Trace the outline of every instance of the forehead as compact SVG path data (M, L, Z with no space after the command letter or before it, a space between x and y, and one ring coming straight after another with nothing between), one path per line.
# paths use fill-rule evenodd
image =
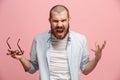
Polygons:
M66 12L65 10L59 13L54 11L51 12L51 18L54 19L64 19L68 18L67 10Z

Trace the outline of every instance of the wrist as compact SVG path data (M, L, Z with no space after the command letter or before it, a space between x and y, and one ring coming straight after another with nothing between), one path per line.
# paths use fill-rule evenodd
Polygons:
M24 59L23 55L21 55L21 57L17 60L22 61Z
M97 61L97 63L100 59L101 58L95 57L95 61Z

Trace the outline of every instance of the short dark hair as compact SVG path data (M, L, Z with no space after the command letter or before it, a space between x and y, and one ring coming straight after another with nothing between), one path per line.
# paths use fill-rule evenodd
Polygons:
M53 6L50 10L49 17L50 20L52 16L52 11L58 12L59 13L66 10L67 12L68 18L70 16L68 8L63 5L57 5Z

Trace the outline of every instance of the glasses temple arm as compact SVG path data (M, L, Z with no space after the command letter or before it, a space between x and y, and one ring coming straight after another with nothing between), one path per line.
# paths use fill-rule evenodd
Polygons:
M6 39L7 46L8 44L9 49L11 49L11 47L8 41L10 38L9 36L7 40Z
M23 54L23 52L19 45L20 39L18 39L17 45L21 53Z

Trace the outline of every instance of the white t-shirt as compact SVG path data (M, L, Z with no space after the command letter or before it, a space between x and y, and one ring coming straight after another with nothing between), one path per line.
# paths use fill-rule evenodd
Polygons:
M49 68L50 72L50 80L70 80L70 76L68 64L68 60L66 52L66 47L68 39L67 41L68 37L68 35L63 39L59 40L61 39L58 39L52 35L52 40L51 38L52 42L50 50L50 65L49 66L50 70Z

